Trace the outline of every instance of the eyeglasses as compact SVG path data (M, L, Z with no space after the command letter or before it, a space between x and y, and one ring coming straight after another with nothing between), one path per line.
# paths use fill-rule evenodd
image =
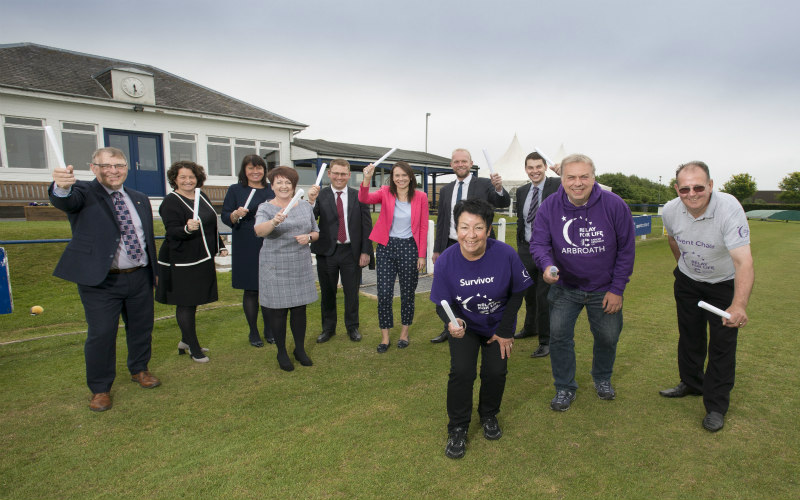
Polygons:
M683 195L689 194L692 190L696 193L701 193L705 191L706 187L707 186L700 185L696 185L694 186L686 187L682 187L678 189L678 192Z
M93 165L97 167L103 171L109 171L113 169L120 170L118 171L124 170L127 168L127 164L123 163L119 164L94 164L90 163L90 165Z

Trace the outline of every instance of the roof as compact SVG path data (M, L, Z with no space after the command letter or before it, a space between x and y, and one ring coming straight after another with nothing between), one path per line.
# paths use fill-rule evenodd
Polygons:
M348 143L332 142L320 139L308 139L294 138L293 145L315 152L319 157L342 158L355 158L367 160L377 160L390 150L390 147L361 145ZM450 158L424 152L409 150L397 149L386 161L397 161L401 160L411 163L435 166L450 167Z
M178 110L254 120L286 125L302 130L306 125L257 107L172 74L152 66L55 48L31 43L12 44L0 44L0 86L63 95L77 96L114 102L93 77L111 68L131 68L152 74L154 78L156 106Z

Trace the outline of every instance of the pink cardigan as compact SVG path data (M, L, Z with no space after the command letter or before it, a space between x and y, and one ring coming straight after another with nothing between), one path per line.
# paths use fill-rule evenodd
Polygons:
M370 204L381 204L382 208L377 221L374 226L369 238L373 241L383 245L388 245L395 204L395 198L391 193L388 186L382 186L378 191L370 193L368 187L361 184L358 197L360 202ZM420 190L415 190L411 205L411 226L412 234L418 248L418 256L422 258L426 257L427 249L428 214L428 201L426 193Z

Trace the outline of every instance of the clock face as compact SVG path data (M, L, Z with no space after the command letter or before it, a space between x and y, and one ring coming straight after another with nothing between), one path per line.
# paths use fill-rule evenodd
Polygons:
M131 97L138 98L144 96L145 92L145 86L143 82L139 79L135 77L125 77L121 83L122 89L125 93Z

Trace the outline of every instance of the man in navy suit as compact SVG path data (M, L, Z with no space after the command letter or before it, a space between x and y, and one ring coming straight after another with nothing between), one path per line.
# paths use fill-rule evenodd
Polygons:
M88 327L87 338L84 346L87 383L93 395L89 406L92 411L104 411L112 408L110 390L116 375L116 342L120 314L125 324L128 353L127 364L132 380L144 388L154 388L161 382L147 370L151 354L151 336L154 318L153 299L154 270L156 258L151 207L147 195L122 187L129 171L124 153L119 149L107 147L97 150L93 155L90 167L96 178L91 182L75 180L72 166L53 169L54 182L49 191L51 204L68 214L73 235L54 271L54 275L77 284Z
M538 208L546 198L557 191L560 184L560 178L546 176L547 167L544 159L537 151L528 155L525 160L525 171L531 183L518 188L516 193L517 237L517 251L523 263L534 282L534 286L528 288L525 295L526 311L524 327L513 336L517 339L539 335L539 345L530 357L543 357L549 355L549 307L547 296L550 286L542 278L542 270L537 269L530 252L530 245L532 237L532 228Z
M453 151L451 158L451 167L456 175L457 179L443 187L439 194L438 214L436 228L436 233L432 257L434 264L439 255L448 247L457 243L456 229L453 219L453 211L455 206L459 201L467 199L481 199L486 201L496 208L504 208L510 206L510 197L508 193L502 186L502 177L498 174L492 174L488 179L470 175L474 163L468 150L460 148ZM431 339L431 343L440 343L448 340L449 336L447 324L437 337ZM494 237L493 230L490 236Z
M308 200L314 207L314 214L319 220L319 239L311 244L311 251L316 254L317 268L321 294L322 333L317 337L317 343L327 342L336 332L337 317L336 296L338 283L340 275L345 299L345 325L351 341L360 341L359 322L359 299L358 292L363 267L368 265L373 251L369 237L372 227L372 221L367 205L358 201L358 190L347 187L351 174L349 161L342 159L333 159L328 174L332 186L321 189L317 185L309 189Z

